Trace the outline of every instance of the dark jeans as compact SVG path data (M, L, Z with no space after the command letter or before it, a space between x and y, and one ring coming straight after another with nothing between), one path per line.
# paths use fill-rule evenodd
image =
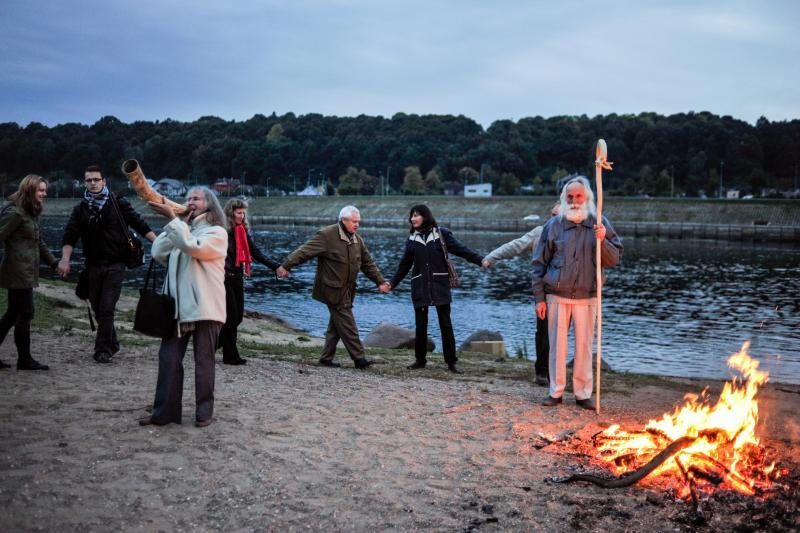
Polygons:
M457 362L454 332L450 316L451 305L449 304L435 306L439 323L442 339L444 360L449 365L453 365ZM415 307L415 358L418 363L425 363L427 351L428 311L428 306Z
M226 321L220 333L219 343L223 351L223 362L230 362L241 359L237 346L238 328L242 321L244 312L244 281L242 272L230 275L227 271L225 275L226 303Z
M115 309L120 296L125 270L124 264L118 264L87 267L88 271L87 277L88 281L89 299L97 321L97 330L94 350L95 354L102 353L113 355L117 353L120 347L117 338L114 321Z
M14 326L14 339L17 350L19 362L29 361L32 357L30 350L30 325L34 315L33 288L24 288L22 289L7 289L7 310L0 320L0 345L3 343L10 329Z
M547 318L541 319L537 317L537 322L535 339L536 349L535 372L537 376L549 377L549 339Z
M215 374L214 355L221 323L212 321L197 321L194 331L178 337L174 334L171 338L162 340L159 352L158 378L153 411L150 419L163 425L170 422L181 423L184 369L183 360L190 338L192 338L195 366L196 421L205 421L213 416Z
M326 361L333 361L335 356L336 348L339 340L341 339L348 353L353 360L361 359L365 357L365 351L362 342L361 342L351 306L336 306L328 305L330 317L322 353L321 360Z

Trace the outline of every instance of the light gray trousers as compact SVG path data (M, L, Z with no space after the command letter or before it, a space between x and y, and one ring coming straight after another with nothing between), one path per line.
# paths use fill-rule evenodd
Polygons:
M548 328L550 346L549 357L549 372L550 382L549 395L554 398L560 398L563 394L566 383L566 369L569 326L572 321L575 337L575 349L573 373L573 389L576 399L581 400L591 398L593 386L592 352L596 314L596 298L582 299L569 299L551 295L546 295Z

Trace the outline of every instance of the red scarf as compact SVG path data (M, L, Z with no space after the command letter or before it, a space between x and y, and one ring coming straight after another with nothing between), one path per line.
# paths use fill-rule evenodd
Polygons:
M246 276L250 277L250 269L252 261L247 237L246 230L242 224L235 226L234 233L237 253L236 254L235 267L239 267L243 263L245 267L245 272Z

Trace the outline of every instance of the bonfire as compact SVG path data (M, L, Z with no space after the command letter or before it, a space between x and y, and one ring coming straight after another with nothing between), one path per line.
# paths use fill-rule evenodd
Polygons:
M757 435L758 419L757 391L768 379L768 373L758 370L759 362L748 356L749 341L728 359L727 365L741 374L725 384L718 400L714 404L705 389L701 394L687 394L685 404L657 420L650 420L641 431L626 431L617 424L594 436L595 445L604 460L612 464L620 478L610 480L582 474L571 477L570 481L586 480L608 487L632 485L647 476L651 483L675 489L681 497L697 501L698 493L719 489L730 490L749 495L763 494L781 474L760 443Z

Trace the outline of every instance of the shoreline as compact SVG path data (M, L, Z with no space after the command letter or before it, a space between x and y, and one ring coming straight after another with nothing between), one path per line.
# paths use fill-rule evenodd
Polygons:
M723 384L714 380L677 379L608 373L604 378L601 415L578 408L568 390L564 404L551 409L540 406L548 390L534 385L532 363L465 352L458 362L465 374L453 376L437 358L423 371L408 371L403 367L410 350L368 350L378 363L365 372L353 369L343 349L337 353L343 369L317 367L318 349L313 339L261 316L250 316L242 349L247 366L216 365L215 421L207 428L193 428L193 357L185 358L184 424L142 428L136 423L152 400L157 370L157 341L130 332L133 297L125 296L119 312L122 350L108 366L91 362L92 335L86 324L86 312L66 285L42 287L37 312L40 322L33 330L33 346L52 370L46 372L0 371L5 394L0 397L0 498L2 530L334 530L480 530L493 531L570 530L614 531L683 529L697 519L690 502L674 498L662 481L646 479L631 487L611 491L587 484L561 485L549 480L578 472L610 473L592 444L592 435L614 423L636 428L683 403L683 396L707 388L714 398ZM799 388L765 385L760 394L760 433L767 453L787 475L758 499L722 490L703 497L703 522L706 531L728 531L743 527L786 532L800 527L800 514L795 506L800 490L800 426L795 415ZM8 338L0 350L3 361L9 362L16 350Z

